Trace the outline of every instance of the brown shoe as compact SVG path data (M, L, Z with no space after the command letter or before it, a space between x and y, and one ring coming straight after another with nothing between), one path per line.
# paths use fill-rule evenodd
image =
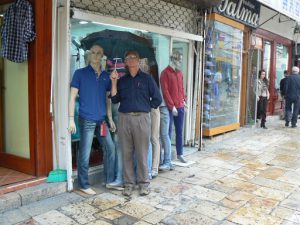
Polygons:
M125 187L122 193L124 196L131 196L133 191L133 186L131 185L125 185Z
M150 188L148 186L142 185L141 185L139 189L139 193L141 196L145 196L149 194L150 192Z

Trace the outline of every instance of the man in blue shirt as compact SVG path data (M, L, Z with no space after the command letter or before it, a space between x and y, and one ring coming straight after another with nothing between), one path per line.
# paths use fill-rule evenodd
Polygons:
M89 52L88 58L89 64L88 66L75 71L71 84L69 107L69 133L76 133L76 126L74 120L74 110L76 97L79 93L79 115L80 137L79 151L77 157L78 179L78 183L80 188L84 193L92 195L96 192L90 188L88 177L89 160L90 156L92 142L95 134L102 145L104 161L105 182L109 183L115 180L115 146L105 123L106 109L110 109L110 107L106 107L106 104L110 104L110 100L106 99L111 88L111 81L109 77L109 74L101 69L101 61L103 54L103 48L97 45L93 45ZM115 126L111 118L111 113L108 114L110 126L113 129ZM99 129L100 125L102 129L102 134L100 135Z
M139 185L140 191L140 195L147 195L150 193L149 184L150 183L148 173L147 158L151 132L151 127L150 114L151 108L156 108L161 104L162 100L159 90L152 76L143 72L139 68L139 54L135 51L130 51L125 54L125 63L128 69L129 73L122 77L118 80L118 74L115 70L111 75L112 84L111 95L111 99L113 103L120 103L119 112L118 130L121 147L123 154L124 182L125 188L123 194L129 197L132 193L136 180ZM137 159L137 179L135 178L134 165L134 153Z

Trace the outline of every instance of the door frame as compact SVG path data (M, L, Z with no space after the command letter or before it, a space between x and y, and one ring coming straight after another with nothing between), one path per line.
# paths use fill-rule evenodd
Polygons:
M288 39L278 35L262 29L257 29L255 32L257 36L261 37L263 40L263 49L262 54L264 54L264 41L267 40L271 42L271 57L272 61L271 62L270 74L269 81L269 87L270 97L268 107L268 114L273 115L275 110L275 104L277 100L276 90L275 89L276 69L276 48L277 44L283 44L283 45L288 47L289 51L288 67L288 71L291 71L292 63L292 41ZM262 59L263 61L263 56Z
M29 110L29 132L30 158L28 159L5 153L3 150L0 150L0 166L16 170L28 174L36 176L46 176L51 169L53 164L52 149L52 134L51 125L50 104L51 71L52 37L52 1L44 0L30 0L34 11L36 36L35 40L29 44L28 61L28 88ZM1 3L5 4L15 2L12 0L3 0Z
M187 69L187 74L183 74L186 78L186 85L184 88L186 97L187 96L188 96L186 104L189 106L192 106L193 98L192 99L193 89L193 60L193 56L194 58L193 51L193 41L186 39L179 38L173 37L171 35L170 42L170 53L172 52L173 48L173 42L175 41L185 43L188 45L187 62L188 62ZM193 119L192 112L192 107L189 107L186 111L185 113L183 134L184 138L184 143L185 145L189 145L193 138L192 129L191 130L192 124L192 117Z

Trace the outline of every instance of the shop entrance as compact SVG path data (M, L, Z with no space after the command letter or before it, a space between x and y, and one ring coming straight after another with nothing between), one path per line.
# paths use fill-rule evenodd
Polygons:
M28 61L21 63L15 63L1 57L0 58L0 136L0 187L6 185L34 178L35 173L34 154L30 149L29 115L29 83ZM0 4L0 14L2 15L12 3ZM3 15L0 18L0 30L3 22Z
M247 109L246 124L249 125L254 125L256 120L257 102L257 94L256 96L257 90L257 86L258 74L259 70L261 67L261 57L262 53L261 49L251 49L250 52L250 65L251 65L247 83L248 87L247 88L248 93L247 94Z

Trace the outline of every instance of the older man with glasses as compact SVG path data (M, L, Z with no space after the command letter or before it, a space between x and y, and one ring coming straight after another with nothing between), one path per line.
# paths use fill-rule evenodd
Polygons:
M124 177L124 182L125 188L122 195L129 196L131 195L135 184L138 183L140 195L148 195L150 192L149 185L150 183L148 173L147 158L151 132L151 125L150 114L151 108L156 108L161 104L162 98L158 88L153 78L139 69L139 64L140 58L138 52L134 51L128 51L125 55L125 63L129 72L118 80L118 74L116 71L112 72L111 77L112 82L111 97L113 103L120 103L118 127L119 131L119 138L123 155ZM137 178L135 177L134 166L134 154L137 159Z

